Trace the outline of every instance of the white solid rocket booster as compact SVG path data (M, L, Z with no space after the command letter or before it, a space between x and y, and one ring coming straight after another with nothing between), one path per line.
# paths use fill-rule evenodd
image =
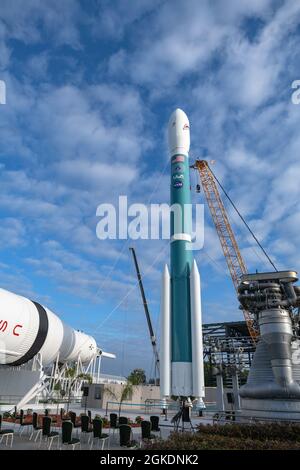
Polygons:
M190 280L191 304L191 319L192 341L192 364L193 386L193 396L202 399L205 395L204 371L203 362L203 350L202 327L201 293L200 286L200 276L196 262L194 259Z
M171 321L170 316L170 276L169 271L167 265L165 265L162 278L162 287L161 310L161 324L160 347L160 390L162 398L167 397L171 395L171 334L170 325Z

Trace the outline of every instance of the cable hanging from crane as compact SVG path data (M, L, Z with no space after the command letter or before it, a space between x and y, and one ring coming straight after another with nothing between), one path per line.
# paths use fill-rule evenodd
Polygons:
M218 179L210 167L210 172L211 172L215 180L232 206L246 227L252 236L255 241L262 251L276 272L278 272L278 270L275 265L274 263L262 245L259 241L254 233L240 212L227 192Z
M242 275L247 273L247 269L237 243L228 218L226 210L219 193L216 180L209 167L208 163L204 160L196 160L196 161L192 168L197 169L199 172L200 179L211 214L220 242L235 289L238 290L239 283ZM257 320L254 315L247 311L243 310L244 315L250 335L255 344L260 333L257 327Z
M244 218L224 188L210 167L210 170L217 183L232 206L246 227L260 248L276 272L278 272L278 271L274 263L267 253L266 251L255 235L254 233Z

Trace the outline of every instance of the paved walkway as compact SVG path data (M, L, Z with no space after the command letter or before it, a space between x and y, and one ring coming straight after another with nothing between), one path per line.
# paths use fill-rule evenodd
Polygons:
M29 439L32 430L31 426L26 427L20 436L19 431L19 424L4 422L2 424L2 429L15 429L13 445L11 450L37 450L35 449L47 450L47 445L45 441L42 440L41 447L39 441L35 442ZM103 433L110 434L110 438L106 443L104 448L118 450L124 449L119 446L119 434L116 430L113 436L112 430L104 428ZM160 416L161 437L165 440L174 428L171 422L172 414L167 421L164 416ZM88 450L89 448L86 435L81 435L80 428L77 435L77 430L73 430L73 437L79 437L81 442L81 450ZM149 419L149 414L133 412L124 410L120 415L129 417L133 422L136 416L141 416L145 419ZM207 423L211 422L211 418L209 416L203 418L193 417L192 422L193 426L202 423ZM139 443L141 439L141 431L140 427L134 428L133 426L132 430L133 436L132 438ZM52 449L61 448L61 436L57 439L53 440ZM96 414L105 417L105 410L91 409L93 418ZM5 446L5 437L0 445L0 450L10 450L10 447ZM72 410L76 412L77 416L78 416L85 411L81 408L77 408L73 407ZM53 426L52 430L61 433L61 428L57 428ZM185 429L190 430L188 422ZM94 449L97 448L95 443ZM64 446L65 449L70 447Z

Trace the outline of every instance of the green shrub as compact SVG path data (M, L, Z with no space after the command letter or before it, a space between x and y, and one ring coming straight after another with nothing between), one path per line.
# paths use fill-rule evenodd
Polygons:
M105 417L100 416L102 415L96 414L94 419L101 419L102 421L103 426L108 426L109 424L109 420Z
M300 440L300 425L296 424L280 423L273 422L275 423L257 424L229 424L221 425L217 424L213 425L201 425L197 426L197 431L203 435L209 435L231 437L246 439L261 440L261 441L270 440L282 440L295 442Z
M110 423L107 417L102 417L104 418L101 418L103 422L103 426L108 426Z
M140 416L138 416L135 418L135 422L138 424L142 424L141 423L143 420L144 419Z
M131 440L126 447L131 448L135 448L139 447L139 445L138 441L134 440Z
M300 450L300 442L295 442L283 440L278 440L272 439L263 441L249 438L243 439L236 437L222 436L222 435L203 433L177 433L173 432L167 440L157 440L146 445L147 449L164 450L276 450Z
M198 425L196 433L171 433L167 440L158 440L146 446L150 449L175 450L262 450L274 449L283 450L300 450L300 425L298 424L273 422L264 424L246 424L230 423L222 425L218 424L210 425Z

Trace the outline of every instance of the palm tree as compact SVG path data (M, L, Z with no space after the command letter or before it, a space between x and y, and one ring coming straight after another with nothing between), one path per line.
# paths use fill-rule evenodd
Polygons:
M128 379L133 385L141 385L146 383L146 374L144 370L139 368L137 368L133 370L129 376Z
M134 385L128 379L127 383L123 384L122 384L120 392L118 393L109 388L106 389L107 393L119 403L118 415L120 418L122 403L130 397L132 396Z
M68 385L68 395L67 408L67 412L69 411L69 407L71 398L71 392L72 388L76 381L81 379L81 380L85 381L89 384L93 383L92 382L92 377L91 375L86 373L82 373L76 374L76 368L74 367L70 367L72 368L67 369L65 376L71 379Z

